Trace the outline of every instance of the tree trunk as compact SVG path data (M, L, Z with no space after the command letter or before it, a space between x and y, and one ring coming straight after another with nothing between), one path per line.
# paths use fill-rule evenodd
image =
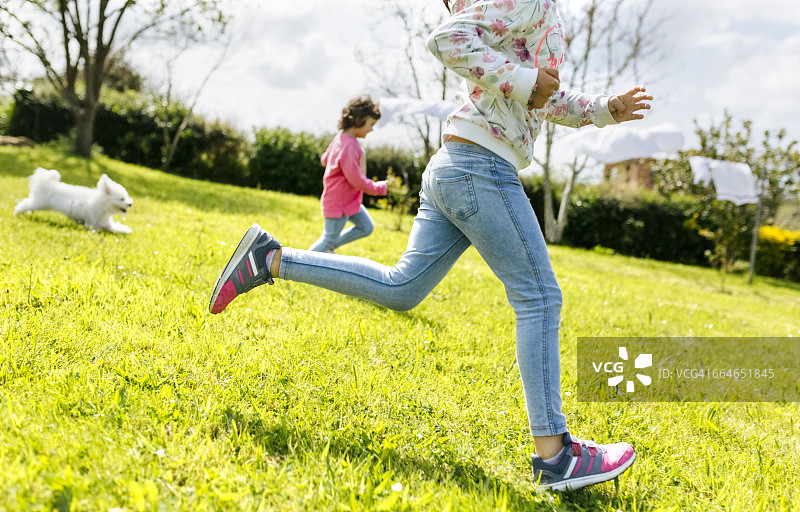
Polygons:
M546 153L543 165L543 185L544 203L543 220L545 228L545 237L548 242L552 242L556 234L556 220L553 213L552 188L550 174L551 151L554 139L555 128L549 123L546 127Z
M77 155L86 158L91 157L91 150L94 139L93 137L97 105L93 105L90 107L77 107L74 114L76 126L76 133L75 150Z
M553 243L561 243L565 229L567 225L567 214L578 173L579 172L573 171L562 194L562 196L558 216L552 233L549 241Z

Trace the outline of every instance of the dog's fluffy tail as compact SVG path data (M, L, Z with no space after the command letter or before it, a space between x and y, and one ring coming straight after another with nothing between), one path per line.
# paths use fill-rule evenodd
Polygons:
M53 182L59 182L61 177L59 172L55 170L50 170L39 167L34 172L29 178L31 189L33 189L37 186L44 183Z

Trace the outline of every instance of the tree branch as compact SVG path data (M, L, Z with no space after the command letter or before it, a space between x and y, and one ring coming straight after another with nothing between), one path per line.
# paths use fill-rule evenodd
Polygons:
M113 27L109 36L109 38L104 44L108 47L112 47L118 29L121 21L126 11L129 7L136 2L133 0L127 0L124 5L117 10L109 14L109 17L116 15L116 19L113 23Z
M179 142L181 134L189 123L191 116L200 96L212 75L218 70L225 61L230 50L233 35L231 35L224 46L223 50L218 58L209 70L197 90L186 114L175 134L170 145L169 150L164 163L164 168L168 168L173 158Z
M14 13L3 7L3 11L8 13L9 15L23 30L32 43L32 46L24 42L7 30L3 29L3 35L10 41L34 56L39 60L43 67L48 80L56 87L60 89L63 85L59 78L57 73L51 63L43 46L33 32L30 22L23 21Z

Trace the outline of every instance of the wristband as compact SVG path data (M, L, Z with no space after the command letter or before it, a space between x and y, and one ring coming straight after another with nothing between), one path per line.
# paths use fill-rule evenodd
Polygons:
M533 87L530 97L527 104L527 109L530 111L534 109L534 100L538 86L538 81Z

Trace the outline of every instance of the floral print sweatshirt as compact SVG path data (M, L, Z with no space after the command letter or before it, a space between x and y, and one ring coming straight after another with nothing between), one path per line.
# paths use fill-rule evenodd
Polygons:
M608 96L602 95L594 96L571 90L558 90L541 109L528 110L527 105L538 78L538 67L557 68L563 63L565 51L561 23L554 0L456 0L452 6L451 16L428 37L427 45L432 54L447 67L464 78L456 96L457 110L450 114L445 134L460 136L489 149L520 169L528 166L533 158L533 144L545 120L575 128L591 124L601 127L616 123L608 108Z

